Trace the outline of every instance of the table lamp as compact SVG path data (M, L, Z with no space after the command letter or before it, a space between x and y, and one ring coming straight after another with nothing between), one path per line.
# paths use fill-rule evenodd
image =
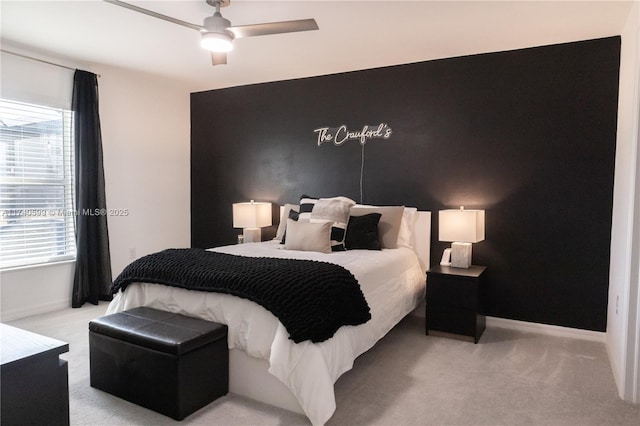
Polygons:
M250 202L236 203L233 204L233 228L243 228L243 242L261 242L261 227L272 226L272 208L271 203L263 202L254 202L252 199Z
M463 206L458 210L452 209L439 211L439 241L452 242L452 247L444 250L441 265L462 268L467 268L471 265L472 253L472 243L483 241L485 237L485 214L484 210L465 210Z

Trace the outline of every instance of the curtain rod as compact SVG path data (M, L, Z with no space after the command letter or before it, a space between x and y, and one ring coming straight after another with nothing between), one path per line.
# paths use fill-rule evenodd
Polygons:
M31 60L42 63L74 71L77 69L70 67L52 62L41 59L26 55L7 50L3 49L0 49L0 53L1 52L16 56ZM99 73L96 77L100 77Z

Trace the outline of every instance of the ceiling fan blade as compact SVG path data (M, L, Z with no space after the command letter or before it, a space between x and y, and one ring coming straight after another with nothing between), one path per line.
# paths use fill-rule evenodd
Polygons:
M213 66L227 64L227 54L223 52L211 52L211 61Z
M165 15L146 9L134 5L118 0L102 0L108 3L122 7L143 14L169 22L200 31L204 30L203 26L194 24L184 21Z
M257 24L238 26L233 26L226 28L234 33L236 38L250 37L257 36L284 33L317 30L319 29L315 19L305 19L301 20L297 20L268 23Z

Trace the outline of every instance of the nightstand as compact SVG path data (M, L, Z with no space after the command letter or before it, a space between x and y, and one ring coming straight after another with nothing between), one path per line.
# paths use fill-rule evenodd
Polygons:
M442 266L431 267L427 273L426 318L425 328L427 335L443 335L447 337L457 337L477 343L485 329L485 321L483 297L484 278L486 267L482 266L471 266L467 269Z

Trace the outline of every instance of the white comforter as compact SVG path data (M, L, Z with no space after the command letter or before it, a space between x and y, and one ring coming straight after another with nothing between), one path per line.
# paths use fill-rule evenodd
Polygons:
M345 372L351 369L355 358L370 348L423 299L425 287L425 275L413 250L406 248L388 249L380 251L355 250L328 254L285 250L275 241L260 243L252 243L215 248L214 251L247 256L278 257L319 260L338 264L350 270L360 284L371 311L372 319L366 323L358 326L343 326L331 339L315 344L308 341L295 344L282 324L267 310L251 301L226 294L193 291L155 284L139 283L129 285L125 292L118 293L108 308L107 314L142 306L179 313L225 324L229 326L228 347L246 351L249 355L267 360L270 365L269 372L287 386L296 397L305 413L314 425L324 424L335 411L334 383Z

